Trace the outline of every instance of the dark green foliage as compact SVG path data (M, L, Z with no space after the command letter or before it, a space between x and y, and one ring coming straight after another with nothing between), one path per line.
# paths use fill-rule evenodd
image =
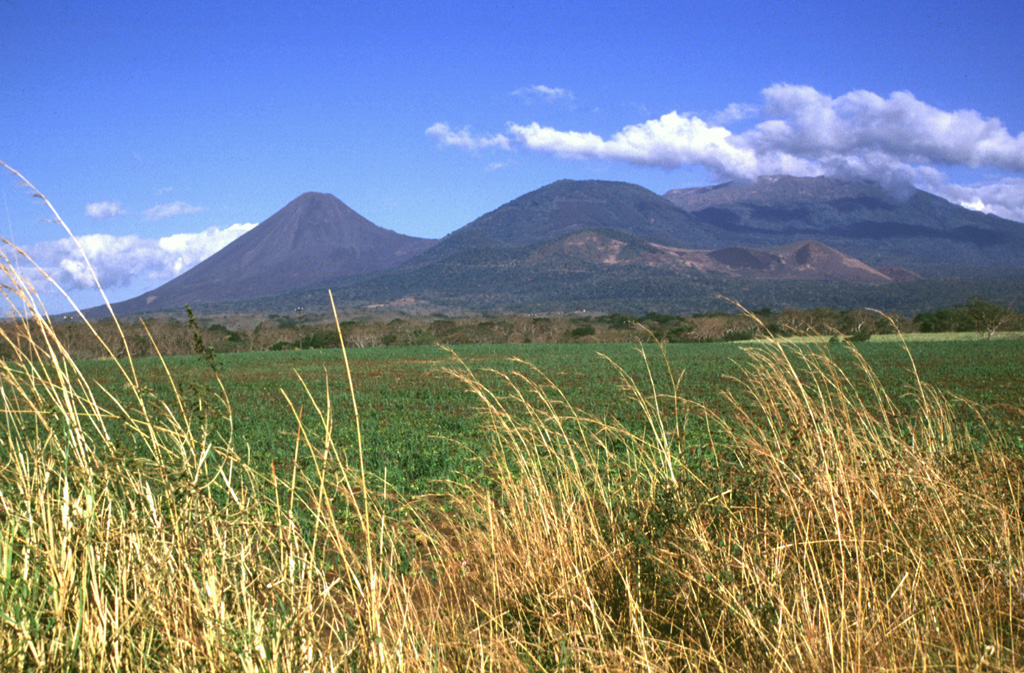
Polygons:
M972 297L963 309L973 329L986 334L990 340L994 333L1005 323L1013 317L1013 311L1006 306L992 302L980 297Z
M654 312L648 312L641 320L645 323L649 323L651 322L663 325L674 321L678 318L672 315Z
M216 356L212 348L205 345L203 339L201 330L190 307L187 304L185 307L188 318L189 328L192 334L195 352L196 354L201 355L208 364L213 372L217 372L217 365Z
M577 339L588 336L594 335L596 332L596 328L591 325L584 325L573 329L568 333L571 338Z
M695 330L695 325L691 323L685 323L675 327L667 332L667 340L671 343L677 343L686 340L687 336Z
M318 329L312 333L301 338L300 343L300 349L306 349L337 348L341 346L337 330L331 329Z
M1000 328L1020 321L1020 315L1014 312L1009 306L976 296L971 298L964 304L951 308L944 308L929 312L918 313L913 320L913 324L919 331L929 333L978 331L990 338Z
M913 318L913 323L919 331L927 333L954 332L970 331L970 325L969 321L962 308L943 308L935 311L919 313Z
M637 317L629 314L613 313L599 319L613 329L624 330L632 328L637 321Z
M810 309L821 304L845 308L866 306L888 312L897 311L912 314L967 302L973 296L985 296L998 303L1024 308L1024 272L997 278L932 278L874 285L802 280L753 280L717 274L687 275L658 270L656 274L635 266L581 265L578 270L533 266L532 250L515 253L504 251L509 263L454 265L446 262L444 268L391 270L354 284L332 285L334 300L339 310L362 311L367 304L384 304L412 296L427 309L442 308L454 312L509 313L572 313L584 310L593 313L658 313L679 315L729 311L733 307L720 297L731 297L745 306L767 306L777 313L788 308ZM278 312L300 303L319 314L331 314L327 290L317 289L255 299L240 305L223 303L203 307L216 312Z

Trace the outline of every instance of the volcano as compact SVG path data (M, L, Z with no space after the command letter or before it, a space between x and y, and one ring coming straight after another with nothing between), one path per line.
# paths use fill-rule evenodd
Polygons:
M1017 277L1024 266L1024 224L968 209L913 187L887 188L875 182L824 177L778 176L764 176L753 181L736 181L708 187L672 190L663 195L704 227L711 227L717 232L719 245L758 247L777 246L800 240L816 240L875 267L900 266L929 277L955 276L984 278L1006 273Z
M154 290L113 306L118 315L178 309L187 304L232 302L297 290L333 280L367 274L392 268L431 247L437 241L403 235L377 226L357 213L332 194L309 192L301 195L263 222L191 269Z

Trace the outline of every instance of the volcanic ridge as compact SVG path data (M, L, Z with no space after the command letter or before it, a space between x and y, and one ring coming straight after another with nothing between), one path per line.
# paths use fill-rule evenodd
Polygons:
M965 209L919 190L890 191L870 182L776 176L658 195L639 186L623 182L562 180L530 192L480 217L437 241L407 236L375 226L330 194L306 193L203 262L160 287L114 307L118 314L174 311L188 304L261 311L309 302L323 304L329 287L345 307L422 305L477 310L594 310L627 302L636 307L682 307L695 296L759 291L782 302L792 295L812 304L840 296L835 288L918 283L945 277L1024 276L1024 225Z

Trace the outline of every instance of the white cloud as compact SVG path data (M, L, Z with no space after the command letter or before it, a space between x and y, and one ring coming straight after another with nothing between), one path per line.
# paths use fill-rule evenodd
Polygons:
M712 115L711 119L714 124L722 124L749 119L758 115L760 111L759 107L755 105L743 103L730 103L726 108Z
M945 111L927 104L904 90L885 97L861 89L834 98L807 86L777 84L764 89L762 107L736 103L711 116L711 121L673 112L625 128L606 137L590 132L558 129L534 123L527 124L509 123L507 135L475 138L466 130L452 134L447 125L436 125L427 132L441 137L445 144L473 148L488 145L508 149L519 146L569 159L614 161L671 169L687 165L701 165L720 179L746 178L782 173L801 176L830 175L874 179L892 188L916 185L961 203L1017 220L1024 219L1024 180L1010 177L995 184L968 186L950 184L943 170L948 167L986 168L1012 174L1024 173L1024 133L1013 135L999 120L972 110ZM730 123L753 118L758 123L741 132L729 129Z
M149 239L136 236L115 236L107 234L94 234L82 236L78 238L103 287L112 288L126 285L142 276L157 283L165 281L187 270L256 226L253 222L221 228L213 227L201 232L176 234L156 239ZM37 243L26 251L59 285L69 290L95 287L95 282L75 242L69 238L54 241Z
M886 99L866 91L856 91L834 99L806 86L776 85L764 91L766 101L760 115L766 119L748 131L736 135L723 125L710 125L696 116L684 117L675 112L624 129L606 139L594 134L557 130L537 125L510 125L511 136L529 148L568 157L607 159L668 168L697 164L725 177L749 177L780 172L808 175L835 173L915 175L918 165L945 165L984 166L1013 171L1024 171L1024 134L1013 137L997 119L985 118L975 111L945 112L921 102L907 92L896 92ZM741 115L742 107L730 114Z
M671 112L657 119L627 127L606 139L595 134L556 130L533 123L527 126L513 124L508 128L512 137L528 148L552 153L566 158L613 160L672 169L685 165L700 164L717 174L744 177L751 177L765 173L806 173L813 170L809 163L798 158L777 152L758 152L749 147L724 126L712 126L695 116L687 117Z
M928 189L940 196L965 207L1012 220L1024 222L1024 178L1010 177L990 184L975 185L937 184Z
M120 215L125 213L119 202L114 202L104 201L86 204L85 211L86 216L96 219L106 219Z
M533 85L535 86L523 87L512 92L512 95L519 97L528 102L532 102L536 100L542 100L545 102L553 102L560 99L573 100L573 93L566 89L541 85Z
M198 206L193 206L181 201L177 201L172 203L158 205L143 211L144 217L148 220L158 220L174 216L196 213L203 209Z
M861 154L871 151L879 151L896 160L912 164L962 165L972 167L986 166L1016 172L1024 171L1024 134L1013 137L997 118L985 118L973 110L944 111L917 100L910 92L896 92L885 98L868 91L854 91L834 99L809 87L779 84L764 90L765 102L762 114L770 119L754 128L745 139L754 148L766 147L814 158L831 154Z
M474 150L492 147L505 150L510 149L509 139L500 133L489 137L471 135L467 126L458 131L453 131L448 124L439 122L426 129L426 134L436 137L444 145Z
M210 256L243 234L256 227L257 223L237 223L223 229L212 227L197 233L183 233L175 234L158 239L159 248L166 253L169 268L175 276Z

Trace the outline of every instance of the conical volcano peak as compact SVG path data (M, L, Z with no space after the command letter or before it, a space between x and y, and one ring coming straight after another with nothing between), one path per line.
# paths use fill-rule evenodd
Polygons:
M344 205L342 201L332 194L320 192L305 192L291 201L286 207L293 206L314 206L324 204L340 204Z
M315 286L332 279L369 273L393 267L431 246L436 241L402 235L375 225L330 193L306 192L297 197L260 224L185 273L143 296L123 303L122 311L164 309L208 302L232 301Z
M307 218L317 213L324 213L331 217L341 216L347 219L364 219L333 194L318 192L305 192L291 201L274 216L297 217Z

